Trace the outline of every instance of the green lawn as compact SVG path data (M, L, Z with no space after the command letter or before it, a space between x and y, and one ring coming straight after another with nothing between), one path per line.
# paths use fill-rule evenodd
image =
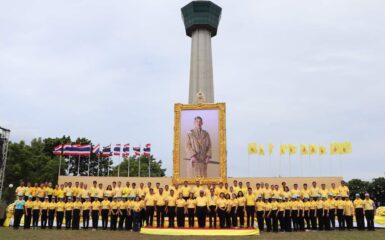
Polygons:
M85 239L94 240L102 240L106 239L110 240L131 239L139 240L144 239L162 239L166 240L171 239L178 239L189 240L202 239L202 237L192 236L187 237L185 236L177 236L173 237L169 236L155 236L145 235L124 231L118 231L114 232L109 230L105 231L101 230L95 231L88 230L88 231L81 230L77 231L69 230L22 230L24 229L14 230L11 228L6 228L0 227L0 240L23 240L27 239L32 240L74 240L72 239L81 240ZM363 239L367 240L372 239L385 239L385 229L381 229L374 232L358 232L360 231L342 232L337 231L329 232L310 232L288 233L263 233L259 236L241 237L236 238L249 239L294 239L298 240L305 239L318 239L322 240L327 239L345 239L352 240L357 239L361 240ZM231 239L235 237L205 237L205 239L222 239L224 238Z

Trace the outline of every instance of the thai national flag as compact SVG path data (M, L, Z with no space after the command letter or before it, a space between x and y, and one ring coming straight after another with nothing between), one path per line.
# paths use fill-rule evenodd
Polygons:
M121 148L121 144L116 144L116 146L114 148L114 156L120 156Z
M134 154L137 156L140 156L141 148L139 147L133 147Z
M144 148L143 149L143 154L146 156L150 156L151 154L151 144L146 144Z
M56 155L62 155L63 145L61 144L57 146L54 148L53 154Z
M128 157L130 153L130 144L125 144L123 147L123 151L122 156L124 157Z
M103 146L102 156L107 157L107 156L111 156L111 145L109 145L104 147Z
M76 154L74 155L85 156L89 156L91 152L91 144L82 145L78 144L79 145L73 145L76 146Z
M69 156L73 155L73 151L74 153L72 146L72 144L64 144L63 147L63 155L68 156Z
M98 145L93 146L92 153L97 154L95 155L99 156L101 152L100 149L100 144L96 144Z

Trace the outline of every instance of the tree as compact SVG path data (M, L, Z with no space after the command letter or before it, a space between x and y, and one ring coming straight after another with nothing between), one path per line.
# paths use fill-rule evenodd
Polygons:
M377 202L380 202L382 206L383 205L385 204L385 179L384 177L380 177L378 178L374 178L368 187L368 192L373 199Z
M128 168L130 173L129 177L135 177L139 176L139 158L140 160L140 176L143 177L148 177L149 175L149 162L150 160L151 172L151 177L161 177L165 176L165 173L166 169L162 168L162 162L161 160L157 161L156 160L153 156L154 155L148 156L140 155L142 156L131 156L127 158L124 158L121 164L118 165L113 168L113 175L116 176L118 175L118 169L119 165L120 165L120 176L127 176ZM128 163L129 161L129 165L128 167Z
M350 196L353 197L358 193L362 196L367 190L369 185L369 182L367 181L363 181L359 179L353 179L348 182L348 186L350 191Z

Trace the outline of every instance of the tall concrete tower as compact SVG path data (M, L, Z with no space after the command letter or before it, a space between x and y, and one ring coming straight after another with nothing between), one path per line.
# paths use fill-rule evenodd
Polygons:
M217 34L217 30L221 15L221 8L215 4L209 1L192 1L181 9L182 13L187 36L192 38L191 50L190 71L189 94L189 104L200 102L197 96L203 96L205 102L210 103L214 103L213 69L212 62L211 38Z

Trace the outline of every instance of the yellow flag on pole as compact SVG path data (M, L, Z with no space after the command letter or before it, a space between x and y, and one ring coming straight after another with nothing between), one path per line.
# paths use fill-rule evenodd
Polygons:
M309 144L309 154L312 155L317 153L317 146L313 144Z
M280 155L285 155L286 154L287 146L286 144L281 144L280 147Z
M345 142L347 149L347 153L352 153L352 143L350 142Z
M256 143L249 143L248 146L248 154L250 155L259 153L257 151L257 147Z
M289 155L293 155L297 153L297 146L293 144L289 144Z
M273 144L269 144L269 155L272 155L273 153L274 145Z
M259 154L260 155L262 156L265 155L264 145L263 144L259 144L259 150L258 148Z
M351 142L342 142L344 143L340 143L340 148L341 154L347 154L352 152L352 146Z
M320 156L324 155L328 152L326 152L326 147L324 146L318 146L318 152Z
M330 153L331 155L340 154L342 152L341 148L341 144L339 143L331 143L330 146Z
M300 149L301 155L305 155L309 154L307 146L305 144L301 144L300 147Z

